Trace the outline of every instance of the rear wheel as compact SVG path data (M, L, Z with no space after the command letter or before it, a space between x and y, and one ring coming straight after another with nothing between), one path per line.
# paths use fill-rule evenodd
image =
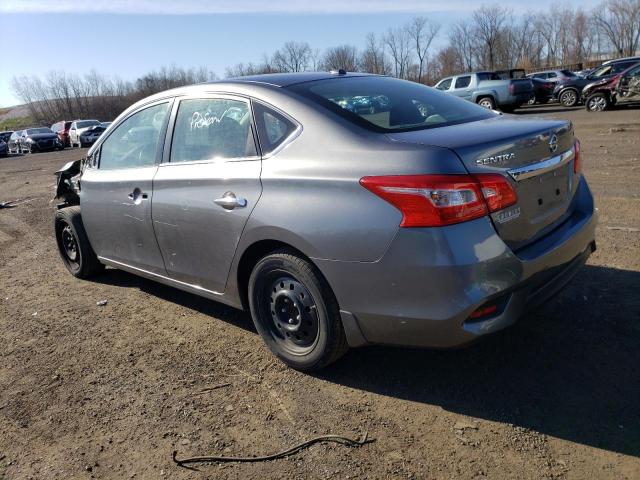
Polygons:
M348 349L337 302L330 288L318 270L308 261L292 251L282 250L263 257L255 266L249 280L249 290L248 294L252 317L256 328L271 351L286 364L298 370L307 371L318 370L340 358Z
M483 97L479 99L478 99L477 103L481 106L488 109L493 110L495 109L495 103L492 97Z
M561 104L566 107L572 107L576 105L578 101L578 95L576 91L572 89L569 89L562 92L559 98Z
M58 210L55 215L54 223L56 239L60 255L66 267L72 275L78 278L89 278L96 275L104 270L104 265L100 263L96 255L91 246L82 222L79 206L73 206Z
M610 102L608 96L602 93L595 93L588 98L585 104L586 110L590 112L600 112L606 110L610 106Z

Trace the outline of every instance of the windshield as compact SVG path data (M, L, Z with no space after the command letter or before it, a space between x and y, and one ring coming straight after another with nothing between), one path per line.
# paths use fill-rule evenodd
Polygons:
M561 73L566 77L576 77L578 76L574 73L568 70L561 70Z
M26 130L27 135L41 134L54 133L50 128L43 127L41 128L35 128Z
M367 76L329 79L300 83L287 88L310 99L356 124L373 131L390 132L417 130L475 121L492 117L497 114L475 104L429 87L417 83L379 76Z
M85 121L80 121L76 122L76 128L80 128L78 129L89 127L94 125L98 125L101 123L96 120L87 120Z

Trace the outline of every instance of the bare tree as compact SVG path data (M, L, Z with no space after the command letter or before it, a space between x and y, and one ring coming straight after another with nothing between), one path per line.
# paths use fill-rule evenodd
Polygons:
M471 71L474 67L474 58L476 55L476 49L474 41L475 35L474 28L470 22L466 21L461 21L455 24L454 24L449 34L449 46L454 49L459 63L458 68L461 70Z
M640 45L640 0L608 0L599 7L593 10L593 19L598 28L604 33L620 56L631 56L635 54Z
M284 72L301 72L307 70L312 53L309 43L290 41L285 43L282 47L275 52L273 56L273 63L278 70Z
M424 17L415 17L407 26L407 31L412 41L418 61L418 66L417 81L422 83L422 78L424 63L427 57L427 53L434 39L437 35L440 29L440 25Z
M333 70L343 69L347 71L358 71L358 53L356 47L349 45L341 45L343 46L332 47L326 50L321 64L323 69L328 71Z
M378 74L388 75L390 72L390 68L384 49L384 45L378 41L374 33L369 33L366 38L366 42L365 47L360 57L359 64L359 69L364 72Z
M482 52L482 60L485 67L493 70L495 66L496 51L502 34L502 29L507 21L510 14L509 10L498 5L488 6L483 6L474 12L472 17L475 24L476 36L477 40L483 44L484 48Z
M394 68L394 75L399 78L406 78L408 67L410 62L411 48L410 44L411 40L405 28L397 28L395 29L389 29L383 40L393 60Z

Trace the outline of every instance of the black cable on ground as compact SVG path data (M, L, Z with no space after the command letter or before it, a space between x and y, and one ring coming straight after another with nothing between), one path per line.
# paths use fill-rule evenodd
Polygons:
M252 457L233 457L209 455L210 456L199 456L180 459L177 458L177 451L173 452L172 457L173 461L179 466L183 466L188 464L208 462L258 462L278 459L286 457L296 453L317 443L328 442L336 443L351 447L359 447L375 441L374 439L368 439L368 435L366 431L359 439L355 440L347 437L336 435L327 435L315 437L311 439L291 447L289 449L269 455Z

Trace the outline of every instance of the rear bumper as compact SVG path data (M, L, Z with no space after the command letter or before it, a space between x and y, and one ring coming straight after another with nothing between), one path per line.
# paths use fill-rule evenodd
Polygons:
M487 334L500 330L513 323L526 312L555 294L572 278L595 248L595 228L597 220L592 197L586 182L582 176L578 189L575 210L565 222L543 238L514 254L497 235L489 217L443 228L400 229L384 256L375 262L342 262L314 259L332 287L341 307L342 319L350 346L381 344L446 348L468 344ZM470 314L483 305L496 302L500 306L495 316L469 321Z

